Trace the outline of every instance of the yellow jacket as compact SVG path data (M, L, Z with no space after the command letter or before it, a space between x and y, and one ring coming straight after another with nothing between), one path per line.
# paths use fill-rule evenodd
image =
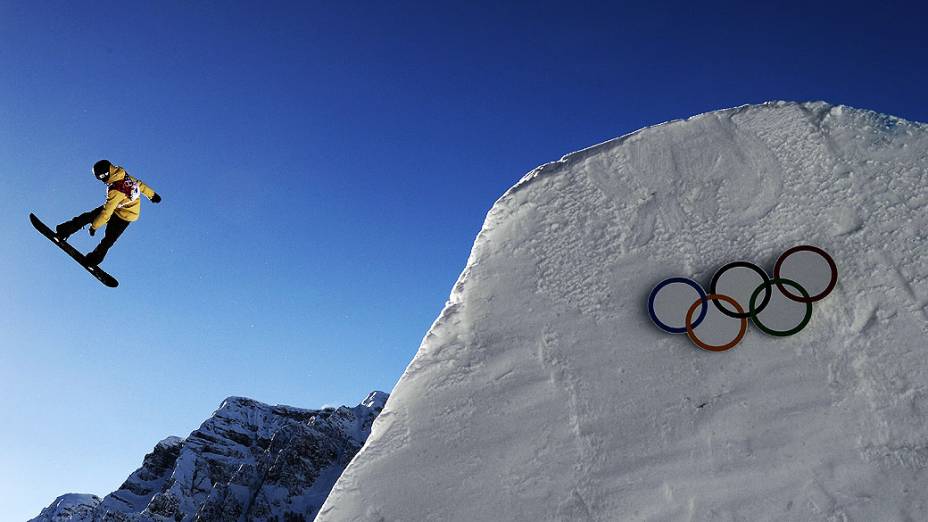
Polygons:
M102 210L95 218L91 226L95 230L104 226L114 214L119 218L129 222L135 221L139 218L141 205L140 194L144 194L147 198L152 199L156 192L139 180L128 175L122 167L111 165L109 178L107 180L107 198Z

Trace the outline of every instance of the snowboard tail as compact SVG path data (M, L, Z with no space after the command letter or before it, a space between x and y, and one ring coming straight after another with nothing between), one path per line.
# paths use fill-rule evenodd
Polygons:
M99 267L94 265L87 265L85 256L64 240L58 237L56 233L35 216L34 214L30 213L30 219L34 227L43 235L55 244L76 261L86 270L98 280L106 286L114 288L118 286L118 281Z

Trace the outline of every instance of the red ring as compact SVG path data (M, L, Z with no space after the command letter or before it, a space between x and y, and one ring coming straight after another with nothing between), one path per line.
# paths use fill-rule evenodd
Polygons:
M778 288L784 296L793 301L804 303L810 303L818 301L824 298L833 290L836 285L838 276L838 272L836 264L831 256L826 252L820 248L810 245L800 245L789 249L779 256L775 264L774 271L774 279L781 279L780 269L783 262L788 256L799 251L810 251L819 255L825 259L831 269L832 275L828 285L823 291L816 295L808 297L799 296L792 294L780 283L776 283Z

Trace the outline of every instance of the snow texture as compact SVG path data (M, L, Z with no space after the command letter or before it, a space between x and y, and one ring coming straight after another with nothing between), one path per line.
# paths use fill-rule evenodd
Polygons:
M101 499L90 495L67 495L60 497L31 522L238 522L299 522L312 520L341 472L369 435L371 424L386 402L387 394L373 391L359 406L308 410L279 405L272 406L242 397L231 397L225 400L216 412L187 438L169 437L161 441L144 459L142 466L129 477L118 490Z
M567 156L530 172L493 205L452 295L396 387L366 443L337 482L317 521L539 521L928 520L928 357L928 126L880 114L823 103L772 102L709 113L648 128ZM684 337L665 334L650 323L644 305L652 285L669 276L691 276L705 284L720 265L743 258L771 270L776 257L789 247L808 243L822 247L837 260L840 283L827 299L816 304L811 324L796 336L774 339L751 327L740 346L723 353L700 351Z

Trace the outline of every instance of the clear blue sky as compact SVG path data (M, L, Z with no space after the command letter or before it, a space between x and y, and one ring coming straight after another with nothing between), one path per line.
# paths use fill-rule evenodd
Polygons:
M445 302L489 207L497 197L535 165L644 126L721 108L776 99L827 100L928 122L925 14L919 6L801 2L749 11L743 3L682 2L649 8L605 4L420 3L346 2L5 2L0 3L0 233L6 245L0 252L0 406L5 422L0 434L0 519L25 520L64 492L109 493L140 464L143 455L165 435L188 435L230 394L304 407L358 403L371 389L391 390ZM104 189L88 172L100 157L121 164L164 196L160 207L144 202L140 221L131 225L103 265L122 282L116 291L101 286L32 229L26 217L31 210L51 225L101 204ZM85 252L95 243L81 231L72 241Z

